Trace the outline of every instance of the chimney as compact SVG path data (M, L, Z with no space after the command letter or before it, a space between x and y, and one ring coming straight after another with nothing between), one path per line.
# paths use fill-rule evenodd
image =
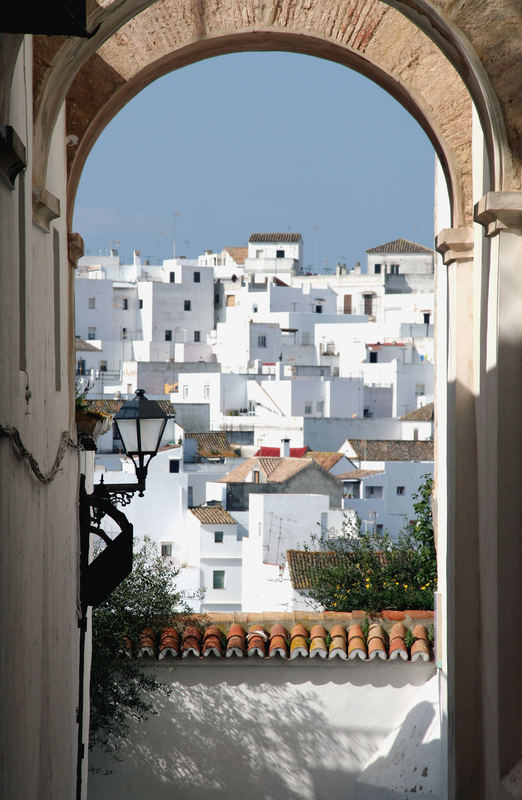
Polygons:
M285 438L281 440L282 448L282 456L286 458L290 456L290 440L289 438Z
M136 266L140 266L141 264L141 251L139 250L134 250L133 253L133 265Z

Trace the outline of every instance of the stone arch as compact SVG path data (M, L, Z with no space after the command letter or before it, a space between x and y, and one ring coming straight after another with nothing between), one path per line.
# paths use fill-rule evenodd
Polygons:
M486 11L474 8L472 21L462 8L455 10L447 0L429 6L422 0L412 0L407 5L390 0L328 0L324 2L277 0L269 2L230 0L220 3L210 0L130 0L124 4L88 2L88 27L95 35L85 41L34 36L35 185L45 186L48 143L60 108L66 99L66 125L69 177L69 223L79 177L89 151L102 129L124 104L152 80L172 70L210 56L243 50L287 50L328 58L360 71L382 86L410 111L431 139L444 168L453 203L453 225L461 227L472 223L471 161L471 98L481 116L491 169L490 186L513 184L515 170L505 153L516 129L511 106L514 87L503 85L507 112L504 116L489 76L472 44L479 41ZM510 21L509 2L504 12L496 5L494 23L504 31L503 45L509 47L515 38ZM494 68L491 77L499 83L501 70Z

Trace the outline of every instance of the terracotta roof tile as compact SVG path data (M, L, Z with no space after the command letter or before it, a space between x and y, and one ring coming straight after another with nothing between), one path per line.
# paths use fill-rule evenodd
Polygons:
M185 433L185 438L194 439L197 441L197 451L199 456L209 459L218 458L235 458L237 455L224 432L205 432L203 433Z
M434 421L434 404L435 403L431 402L402 416L400 419L406 421Z
M357 469L355 469L335 476L339 480L359 480L379 474L384 474L384 470Z
M371 248L366 251L368 253L397 254L409 254L422 253L434 255L434 251L432 249L403 238L399 238L390 242Z
M219 482L230 483L243 483L252 470L256 468L262 471L265 477L266 482L271 483L283 483L294 475L303 470L311 467L311 460L303 458L266 458L254 456L248 459L242 464L231 471L221 478Z
M314 625L310 632L310 648L309 652L310 658L318 656L324 659L328 654L328 650L326 642L328 635L326 629L323 625Z
M211 654L213 654L218 657L222 657L222 634L219 628L214 625L212 625L206 628L203 638L203 656L206 657Z
M247 655L250 657L256 655L263 657L266 655L266 644L268 640L268 636L264 628L256 626L251 626L247 635Z
M228 253L233 260L234 260L236 264L244 264L245 259L248 255L248 247L240 246L223 247L223 251Z
M299 242L301 239L301 233L287 232L285 233L252 233L249 238L249 243L276 243L280 242L291 243Z
M368 637L368 656L370 660L377 658L385 660L387 657L384 634L381 624L375 623L369 626Z
M290 658L294 659L299 656L308 657L308 631L302 623L298 623L292 627L290 637L291 635L290 650Z
M274 657L279 654L283 658L288 658L288 646L287 642L288 638L288 631L283 625L276 623L272 628L270 634L269 657Z
M406 631L404 624L400 622L396 622L392 627L389 635L390 639L389 650L389 656L390 660L400 658L406 661L408 660L408 655L407 648L405 643Z
M155 653L155 635L154 631L151 627L147 627L142 630L139 640L139 647L138 656L141 657L147 656L154 657Z
M191 656L198 658L243 656L248 643L248 656L268 657L294 660L299 657L338 659L350 661L376 659L430 662L432 658L427 626L433 619L433 612L408 610L403 612L385 611L371 622L366 640L361 622L366 618L365 612L292 612L274 615L250 614L238 612L227 614L208 614L183 625L182 635L172 626L156 632L151 626L144 628L139 638L137 656L156 657L156 634L159 638L158 660ZM123 637L122 653L132 657L132 641L127 637ZM410 656L405 641L410 634L413 638ZM206 626L203 634L200 626L203 621ZM233 622L238 618L244 622ZM292 643L288 649L288 638ZM389 652L386 646L389 639Z
M349 443L355 452L357 458L363 461L426 461L430 462L434 460L434 445L433 441L410 440L390 440L348 439Z
M192 653L195 657L200 657L201 631L196 626L189 626L183 631L182 650L182 657L185 658Z
M160 637L159 656L160 661L168 656L177 657L179 653L179 634L174 628L169 627L162 632Z
M226 657L230 657L235 654L238 657L243 657L245 651L246 641L246 635L242 626L238 624L232 624L228 631L227 640Z
M191 511L202 524L215 524L224 525L237 524L237 521L220 505L211 505L207 506L194 507L190 509Z
M320 451L307 451L304 457L313 459L317 464L327 471L331 470L339 460L343 458L343 453L338 452Z
M348 630L348 658L352 660L357 657L362 659L366 659L367 655L366 645L364 635L361 626L357 624L352 624Z
M86 410L114 416L120 409L124 401L119 399L103 398L105 399L94 399L90 400ZM171 416L175 416L175 409L173 404L171 401L163 400L158 400L157 403L164 412Z

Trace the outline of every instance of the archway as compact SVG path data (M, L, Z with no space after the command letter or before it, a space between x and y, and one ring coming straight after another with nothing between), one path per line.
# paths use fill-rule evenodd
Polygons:
M60 166L68 158L69 216L77 178L88 150L105 123L126 100L154 77L153 72L230 49L287 48L350 62L376 76L424 121L445 160L453 197L453 227L438 238L448 272L439 299L449 313L441 341L443 419L439 418L438 449L446 467L439 512L446 529L448 598L451 611L445 636L447 663L440 674L448 683L449 797L498 797L521 753L518 711L522 702L518 672L522 646L509 632L520 627L519 507L520 435L513 427L521 402L517 329L520 322L518 299L522 224L520 133L519 15L510 0L485 3L414 0L384 3L373 0L241 2L212 0L89 2L87 24L91 39L3 36L0 103L6 122L25 133L38 226L26 224L31 188L23 175L2 189L2 207L10 224L0 243L2 262L16 268L3 274L2 330L6 341L20 327L20 343L5 355L11 375L6 405L11 423L19 427L40 457L53 447L66 418L72 431L72 407L65 369L72 332L72 308L64 287L66 182ZM11 458L2 488L11 526L20 534L5 563L12 571L3 596L4 630L21 647L3 652L2 663L6 673L20 675L24 704L20 711L11 700L6 715L27 722L23 736L12 733L5 761L6 791L72 797L69 782L71 719L57 709L64 706L56 682L74 685L75 619L66 609L74 607L75 505L72 488L77 468L70 459L52 487L34 489L24 471ZM26 630L36 631L45 645L44 670L21 664L16 654L31 646ZM26 764L41 763L37 785L18 756L26 752ZM40 722L52 715L53 737L46 737ZM437 76L453 89L437 99ZM61 771L49 768L59 753L67 762ZM51 650L61 670L48 669ZM23 536L44 527L46 537ZM508 640L512 645L509 659L501 649ZM459 122L462 105L468 109L464 125ZM54 274L55 296L47 290ZM29 376L38 402L32 403ZM478 114L472 120L470 97ZM24 500L16 508L10 496ZM30 135L34 107L34 140ZM32 578L39 575L41 593ZM17 350L27 352L27 365Z

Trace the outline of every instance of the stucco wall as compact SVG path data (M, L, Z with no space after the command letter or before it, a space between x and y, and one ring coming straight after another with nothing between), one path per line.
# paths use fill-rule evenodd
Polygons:
M134 727L121 752L122 762L111 761L94 752L92 765L113 769L111 775L91 774L88 800L141 800L145 798L196 800L209 796L231 800L364 800L377 797L372 788L387 779L390 790L377 796L389 798L401 797L414 787L423 795L437 798L439 755L436 696L437 686L433 665L335 661L318 663L318 659L289 662L254 658L246 660L200 661L191 658L150 668L173 689L170 697L158 699L159 714ZM400 778L393 766L397 763L405 765Z

